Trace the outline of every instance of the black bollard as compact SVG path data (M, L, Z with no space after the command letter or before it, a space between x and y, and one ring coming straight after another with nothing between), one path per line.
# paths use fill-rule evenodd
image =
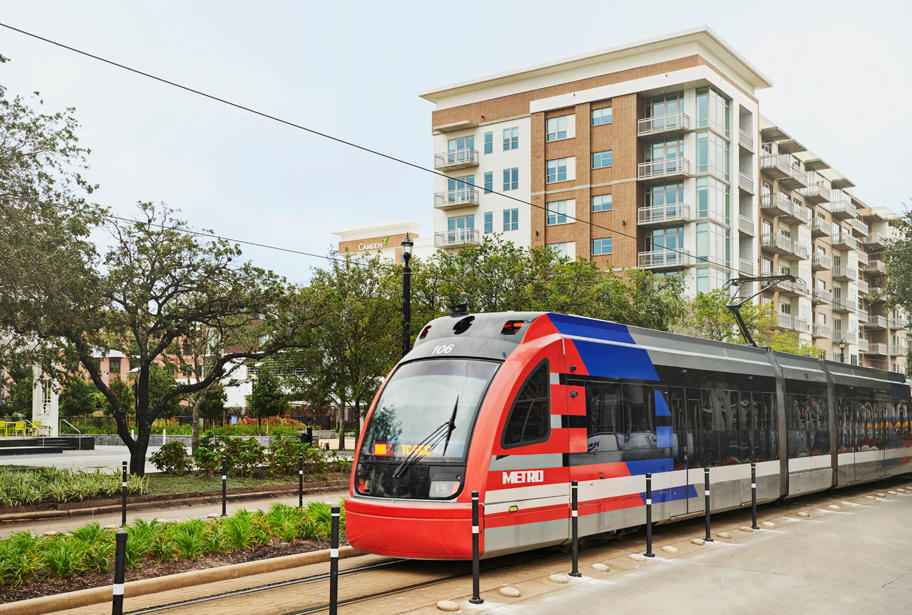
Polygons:
M122 465L122 527L125 527L127 523L127 462L123 460Z
M705 536L704 541L709 542L713 542L711 535L711 526L710 517L711 513L710 490L710 470L708 467L704 469L705 519Z
M485 601L480 597L480 582L479 527L479 495L477 491L471 492L472 502L472 532L473 554L472 568L473 578L473 591L472 596L468 601L472 604L481 604Z
M572 569L568 576L577 577L583 576L578 569L578 481L574 480L571 483L571 517L572 545L571 549L572 555Z
M298 488L299 502L299 508L303 508L303 454L299 454L299 466L298 470L299 480Z
M116 534L115 562L113 592L112 605L112 615L122 615L123 611L124 587L126 547L126 543L128 535L126 531L120 530Z
M645 477L646 485L646 551L644 555L647 557L654 557L654 554L652 550L652 487L651 482L652 478L651 473L646 473Z
M224 455L222 458L222 503L221 517L227 516L227 459Z
M752 501L752 529L756 530L759 529L757 521L757 492L756 469L756 462L751 462L751 479Z
M307 443L313 445L313 429L312 425L308 425L307 428Z
M339 532L340 510L339 506L331 506L331 517L332 521L331 530L330 567L330 587L329 610L330 615L336 615L337 611L338 589Z

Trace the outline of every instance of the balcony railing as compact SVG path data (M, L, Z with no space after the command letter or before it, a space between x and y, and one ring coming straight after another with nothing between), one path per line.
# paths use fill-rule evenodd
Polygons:
M784 155L779 155L765 154L760 157L760 167L761 171L766 171L770 176L781 179L790 176L791 168L789 157Z
M638 163L638 179L647 179L690 174L690 162L685 158L677 158L660 161Z
M753 137L751 133L742 129L739 132L739 145L749 151L754 152L754 141Z
M740 258L738 268L739 266L739 274L743 275L752 276L754 271L753 266L753 261L750 259Z
M837 344L843 341L847 344L857 344L857 340L858 338L856 332L845 332L838 330L834 331L833 339Z
M787 195L778 191L777 193L763 195L761 199L761 208L767 210L773 210L774 213L781 215L791 215L792 209L791 201Z
M876 355L880 355L887 356L887 345L884 343L870 343L869 346L868 354Z
M897 316L889 316L888 319L888 328L905 328L908 324L908 323L905 317Z
M791 252L792 246L791 239L779 234L774 235L770 233L763 233L761 239L761 245L764 247L771 247L786 252Z
M803 295L807 295L809 291L806 283L800 278L798 278L794 281L781 281L776 283L776 287L782 292L790 294Z
M818 338L829 338L832 334L832 330L830 326L822 324L815 324L813 331L813 337Z
M479 165L478 151L474 149L459 149L435 154L434 163L435 169L442 170L452 170Z
M820 270L822 269L827 270L831 269L832 265L832 260L828 255L814 254L812 262L812 268L815 270Z
M900 339L897 344L891 346L889 352L890 356L904 356L907 352L907 345L905 340Z
M692 256L688 250L661 250L642 252L638 253L638 266L645 268L656 268L679 267L693 264Z
M830 200L830 189L824 185L818 184L814 184L800 190L800 194L805 197L805 200L810 203L818 203L828 201Z
M866 244L869 232L868 226L861 220L856 218L850 218L846 221L852 229L857 233L865 238L865 242Z
M854 312L856 309L856 304L853 300L838 298L840 299L834 298L833 303L833 310L841 312Z
M869 257L867 253L863 252L858 252L857 256L857 260L860 265L864 266L868 265Z
M832 275L833 279L850 280L857 280L858 274L856 269L844 266L840 266L835 268L834 267Z
M811 328L807 320L788 314L779 313L777 316L777 325L780 327L806 333L811 333Z
M849 200L844 198L842 200L831 202L830 209L832 215L839 218L854 217L857 215L856 210Z
M803 260L809 258L809 249L806 245L793 241L791 252L799 258Z
M793 163L790 168L789 177L795 182L799 184L803 187L808 184L808 173L798 165Z
M861 246L857 239L853 237L848 233L843 230L838 233L833 233L831 243L834 248L860 250Z
M742 172L739 172L739 187L746 192L750 194L754 194L754 181L752 177L746 173Z
M882 248L887 240L887 236L881 233L876 233L872 232L864 241L865 247L876 248Z
M812 215L810 210L806 207L799 205L793 204L791 214L793 218L797 219L800 223L808 224L811 220Z
M753 236L755 233L755 223L753 219L747 216L739 215L739 231L745 234Z
M859 337L858 341L858 345L859 351L866 353L869 351L869 341L865 338Z
M815 303L832 303L832 294L831 290L825 289L813 289L812 300Z
M638 208L638 216L637 220L638 224L652 224L679 221L691 220L691 210L689 205L681 203L673 203L664 205L650 206Z
M685 131L690 129L690 123L689 116L684 113L677 113L661 116L649 117L638 120L637 125L637 132L638 136L650 135L672 131Z
M858 290L860 294L865 294L865 295L869 294L869 283L861 279L858 279L856 283L857 283Z
M859 322L866 323L869 321L869 312L864 309L857 309L857 315Z
M886 266L884 262L880 260L869 260L865 267L865 271L869 273L873 273L886 274Z
M881 315L870 315L868 321L867 328L872 329L883 329L887 327L887 320L885 316Z
M829 236L832 231L832 227L831 222L815 217L812 222L811 228L813 236L817 237L820 236Z
M473 205L478 205L479 202L477 189L460 189L437 193L434 196L434 207L440 209L445 209Z
M436 232L434 236L434 246L440 248L447 248L471 245L476 245L480 243L480 231L477 229L458 229L441 232Z

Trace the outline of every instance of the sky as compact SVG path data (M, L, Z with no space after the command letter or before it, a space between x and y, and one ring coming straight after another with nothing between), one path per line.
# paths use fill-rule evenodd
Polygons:
M758 92L761 112L855 183L857 193L866 203L903 212L912 201L909 164L912 39L912 4L901 2L628 2L495 2L399 2L53 1L2 2L0 21L306 126L428 167L432 164L431 104L417 96L419 91L707 25L770 80L774 87ZM162 201L180 210L191 225L231 237L326 255L338 239L332 231L411 220L423 224L422 235L432 232L432 175L204 99L0 28L0 53L13 61L0 66L0 82L13 95L39 91L49 111L73 106L81 123L80 141L91 149L89 179L102 187L93 197L123 216L134 216L137 201ZM322 259L245 246L245 253L255 264L274 270L294 282L305 282Z

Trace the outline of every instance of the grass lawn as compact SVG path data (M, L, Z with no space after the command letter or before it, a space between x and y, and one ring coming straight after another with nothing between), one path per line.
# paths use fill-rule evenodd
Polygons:
M221 490L221 477L217 474L208 479L202 476L190 475L177 476L162 474L147 474L146 478L148 482L150 495L174 495ZM264 488L280 486L296 487L298 483L297 476L278 475L251 478L245 477L229 477L227 481L227 488ZM304 474L304 483L337 480L346 480L349 476L349 472L339 473L326 472L322 474Z

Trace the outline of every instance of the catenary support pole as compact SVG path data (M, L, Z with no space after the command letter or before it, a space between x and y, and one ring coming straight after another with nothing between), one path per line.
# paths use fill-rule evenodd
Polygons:
M338 606L338 573L339 551L339 538L340 510L339 506L331 506L331 523L330 568L330 586L329 609L330 615L336 615Z
M571 548L572 558L572 569L568 576L577 577L583 576L578 569L578 481L574 480L571 483L571 526L572 544Z
M479 542L479 494L476 490L471 493L472 501L472 537L473 559L472 563L473 583L473 589L472 596L468 601L472 604L481 604L485 601L480 597L480 565Z
M707 542L713 542L711 535L711 522L710 518L711 514L710 487L710 468L707 466L704 470L704 484L705 506L705 536L704 540Z
M112 615L122 615L123 611L124 586L126 550L126 545L128 534L125 530L121 530L116 533L115 555L114 578L112 604Z
M654 554L652 550L652 477L651 473L645 473L646 489L646 552L643 554L647 557L654 557Z
M223 517L227 516L227 459L224 455L222 458L222 485L221 516Z
M757 491L756 468L756 462L751 462L751 476L752 510L752 529L756 530L759 529L757 518Z
M121 526L125 527L127 523L127 461L122 461L122 507L122 522Z

